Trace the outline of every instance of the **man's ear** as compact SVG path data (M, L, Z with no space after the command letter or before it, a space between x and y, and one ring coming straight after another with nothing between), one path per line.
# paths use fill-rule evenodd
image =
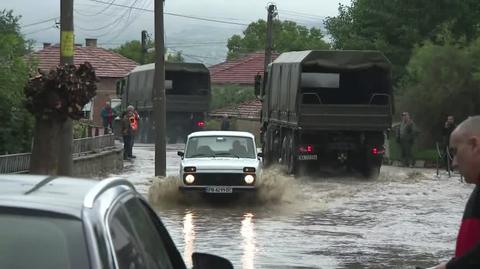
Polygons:
M473 151L479 153L480 155L480 136L471 136L468 140L467 142L471 147Z

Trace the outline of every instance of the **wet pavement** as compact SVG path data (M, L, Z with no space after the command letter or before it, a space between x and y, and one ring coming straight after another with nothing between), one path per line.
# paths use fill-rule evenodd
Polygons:
M136 145L134 152L137 158L125 164L123 175L132 181L140 192L146 195L156 209L190 267L191 263L190 257L192 252L208 252L228 258L238 268L413 268L417 266L432 266L447 259L453 254L458 227L466 201L473 187L460 182L458 174L450 178L443 172L436 178L435 170L403 168L383 166L378 180L367 180L348 175L331 177L317 176L296 178L284 175L276 168L266 170L257 195L252 199L241 199L217 202L185 196L178 192L178 167L180 159L176 154L177 150L182 150L183 145L167 145L167 178L154 178L154 148L150 145Z

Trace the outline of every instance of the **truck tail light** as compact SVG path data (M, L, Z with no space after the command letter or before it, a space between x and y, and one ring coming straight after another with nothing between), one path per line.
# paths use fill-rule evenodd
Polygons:
M384 152L386 151L382 148L373 147L371 151L371 153L374 155L378 155L386 153Z
M299 152L304 153L313 153L313 145L309 144L307 145L305 145L299 146Z

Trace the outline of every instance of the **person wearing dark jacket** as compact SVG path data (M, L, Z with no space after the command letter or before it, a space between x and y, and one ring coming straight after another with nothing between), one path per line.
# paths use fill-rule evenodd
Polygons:
M131 126L130 119L131 115L132 114L127 111L123 113L121 123L121 130L123 139L124 147L124 160L129 160L131 155L132 155L132 144L133 132Z
M449 144L451 134L456 127L455 120L454 122L454 117L450 115L450 116L447 117L447 120L444 125L442 131L443 141L442 145L445 152L444 160L447 172L449 168L452 169L451 160L449 156L451 156L452 152L450 150L450 142ZM447 154L447 149L448 151L449 154Z
M480 268L480 116L473 116L462 122L452 133L450 139L450 145L454 155L452 164L464 177L466 182L472 184L476 185L468 200L463 216L457 238L455 256L446 263L442 263L432 268L439 269L476 269Z
M221 124L221 130L230 130L230 122L229 118L227 114L225 114L222 119Z

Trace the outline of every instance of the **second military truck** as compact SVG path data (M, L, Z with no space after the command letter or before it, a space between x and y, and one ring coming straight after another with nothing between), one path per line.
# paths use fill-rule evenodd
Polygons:
M198 63L166 63L165 68L166 124L166 133L169 143L185 142L187 135L195 131L202 130L205 124L205 118L208 111L211 97L210 76L209 70L205 65ZM127 77L120 81L118 88L119 93L122 97L122 109L125 110L128 105L134 105L140 116L139 130L136 140L145 143L153 143L155 140L154 132L153 109L153 88L155 68L155 63L138 66L129 73Z
M294 173L301 166L310 164L318 169L343 167L359 171L366 177L374 177L378 176L384 152L384 140L386 131L391 127L393 104L391 81L391 62L379 51L344 51L326 50L324 51L302 51L282 53L268 68L263 83L256 83L255 92L262 101L261 124L262 138L262 148L266 165L278 162L286 166L289 173Z

